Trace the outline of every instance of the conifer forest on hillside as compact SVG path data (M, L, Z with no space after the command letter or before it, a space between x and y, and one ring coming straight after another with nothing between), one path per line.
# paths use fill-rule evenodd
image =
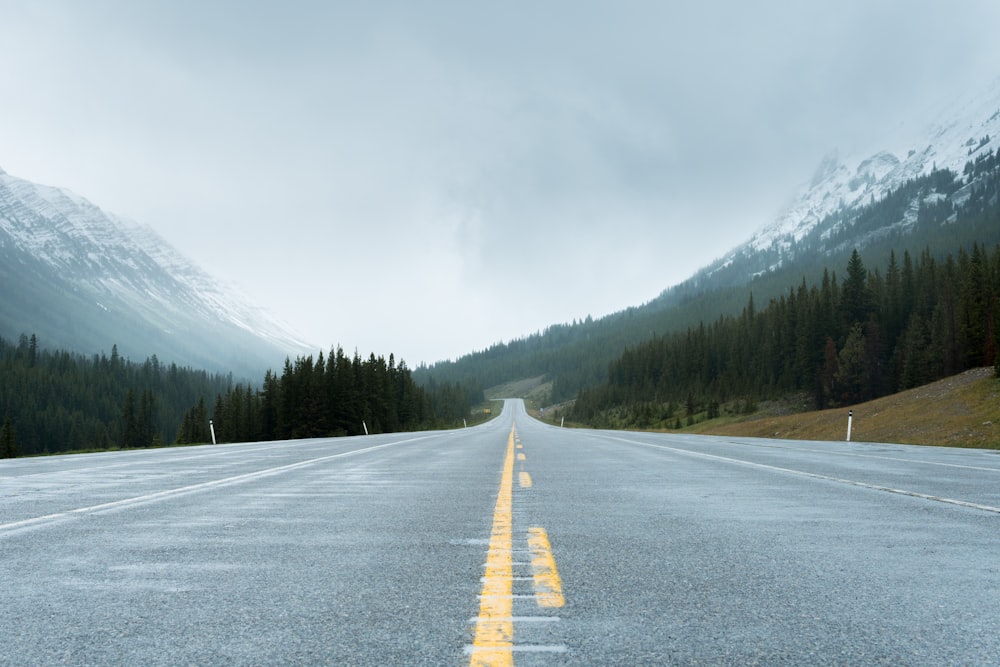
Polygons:
M809 392L817 409L857 403L916 386L972 368L998 364L998 335L997 318L1000 307L1000 244L989 251L975 243L938 263L927 250L915 260L904 250L901 260L892 252L884 269L866 269L857 250L852 253L842 282L833 273L825 272L819 285L801 284L758 310L752 296L742 313L652 340L628 350L610 365L606 384L580 393L571 417L596 426L681 426L680 418L704 411L711 418L718 415L719 405L737 400L749 409L760 400L796 392Z

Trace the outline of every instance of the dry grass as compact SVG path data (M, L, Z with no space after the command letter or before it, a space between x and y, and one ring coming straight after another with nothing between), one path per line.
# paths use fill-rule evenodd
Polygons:
M1000 381L996 380L992 367L972 370L931 384L851 407L853 414L852 440L859 441L989 448L1000 449ZM818 440L845 440L849 408L837 409L786 415L759 413L735 422L704 422L683 430L692 433Z
M524 398L529 394L538 390L545 385L545 376L539 376L537 377L514 381L492 387L484 391L485 397L490 400L515 397Z

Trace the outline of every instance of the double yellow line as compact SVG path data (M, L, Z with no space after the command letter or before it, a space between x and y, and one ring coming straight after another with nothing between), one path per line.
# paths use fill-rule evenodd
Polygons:
M470 667L512 667L513 661L513 547L512 511L516 432L513 426L509 438L495 509L480 602L480 611L476 623L476 631L471 650ZM531 527L528 532L528 546L532 556L531 562L536 602L539 607L562 607L564 603L561 582L546 531L540 527ZM520 478L520 488L531 488L530 476L522 470ZM526 458L522 454L516 458L522 461Z

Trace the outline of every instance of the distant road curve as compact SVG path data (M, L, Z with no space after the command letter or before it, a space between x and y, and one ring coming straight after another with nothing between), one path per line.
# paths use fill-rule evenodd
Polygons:
M1000 664L1000 455L989 451L858 443L806 442L552 428L528 417L520 400L509 400L499 418L479 427L453 431L183 448L0 461L0 665L269 664L315 665L902 664Z

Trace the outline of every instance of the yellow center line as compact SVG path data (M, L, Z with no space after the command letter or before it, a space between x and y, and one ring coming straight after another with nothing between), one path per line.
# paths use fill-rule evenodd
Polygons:
M521 471L519 474L519 484L520 488L532 488L532 479L529 473L525 471Z
M475 636L471 650L470 667L511 667L513 663L513 620L512 616L513 596L512 531L512 509L515 429L511 429L494 514L486 567L480 599L480 607Z

